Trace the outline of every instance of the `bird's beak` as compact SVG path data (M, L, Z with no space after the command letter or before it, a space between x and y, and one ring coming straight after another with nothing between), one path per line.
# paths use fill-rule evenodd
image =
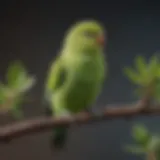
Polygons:
M96 40L99 45L103 46L105 43L105 39L104 35L99 35L101 36L98 36Z

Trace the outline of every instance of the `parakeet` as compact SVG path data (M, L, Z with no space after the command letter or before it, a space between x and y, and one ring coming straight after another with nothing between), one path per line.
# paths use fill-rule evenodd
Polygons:
M71 26L67 32L65 36L59 53L56 58L52 63L49 70L45 87L45 98L50 105L46 106L46 111L47 115L60 116L77 113L83 111L87 110L96 101L97 97L102 90L103 84L105 78L106 68L107 68L104 57L104 49L106 37L104 27L98 21L94 20L84 20L76 23ZM68 128L62 127L58 127L53 129L53 133L52 142L53 146L58 149L63 148L67 138L67 132Z

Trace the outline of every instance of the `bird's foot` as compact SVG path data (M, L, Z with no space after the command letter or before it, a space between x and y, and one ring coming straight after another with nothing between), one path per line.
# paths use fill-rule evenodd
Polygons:
M52 111L51 107L47 106L45 106L45 115L48 116L52 116L53 114L53 109Z
M101 114L102 115L100 112L93 110L95 109L89 108L88 108L84 109L84 110L80 112L80 116L83 116L83 112L85 114L87 114L92 117L98 119L96 118L101 118ZM77 119L75 119L73 125L74 126L79 126L77 127L81 126L81 122L80 124Z

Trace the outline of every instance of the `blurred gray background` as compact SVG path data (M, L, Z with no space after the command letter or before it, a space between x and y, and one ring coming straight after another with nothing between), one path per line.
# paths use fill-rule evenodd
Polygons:
M99 98L96 105L102 108L108 103L116 103L131 102L135 100L132 91L133 87L128 81L122 73L122 68L126 65L131 65L135 56L141 54L148 58L155 52L160 50L160 11L159 9L160 5L158 1L147 1L143 0L135 1L120 1L116 0L102 1L81 0L73 1L51 1L47 0L35 1L6 1L0 3L0 78L2 79L7 66L12 60L21 59L32 74L36 74L38 78L38 82L31 93L32 96L40 99L42 95L44 81L49 61L54 58L59 47L65 31L71 24L78 20L89 18L94 18L102 22L108 30L108 43L106 51L109 67L109 76L105 84L103 92ZM0 160L17 160L21 159L26 160L44 160L60 160L64 159L71 160L89 160L110 159L114 160L123 159L128 159L132 160L137 158L141 159L144 157L137 157L124 152L121 147L127 143L132 142L130 131L132 124L136 121L144 122L152 131L159 131L158 128L160 119L157 117L140 117L130 121L120 119L109 121L73 128L70 131L70 135L67 146L68 150L60 153L52 152L49 147L49 137L50 133L39 133L27 136L17 139L8 145L0 144ZM24 108L27 118L37 116L42 114L42 106L39 104L26 105ZM6 120L6 123L10 122Z

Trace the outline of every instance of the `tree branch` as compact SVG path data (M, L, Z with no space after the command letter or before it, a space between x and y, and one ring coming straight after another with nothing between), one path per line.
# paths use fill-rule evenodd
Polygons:
M123 105L118 105L112 106L114 105L109 105L100 113L93 114L85 112L77 114L72 116L56 118L46 117L40 117L33 119L13 123L0 128L0 141L7 142L8 142L13 139L29 134L42 131L46 131L54 127L59 126L69 126L73 124L87 124L93 122L101 121L105 119L107 120L115 118L132 118L133 116L148 115L160 115L160 106L146 107L145 101L142 101L137 104Z

